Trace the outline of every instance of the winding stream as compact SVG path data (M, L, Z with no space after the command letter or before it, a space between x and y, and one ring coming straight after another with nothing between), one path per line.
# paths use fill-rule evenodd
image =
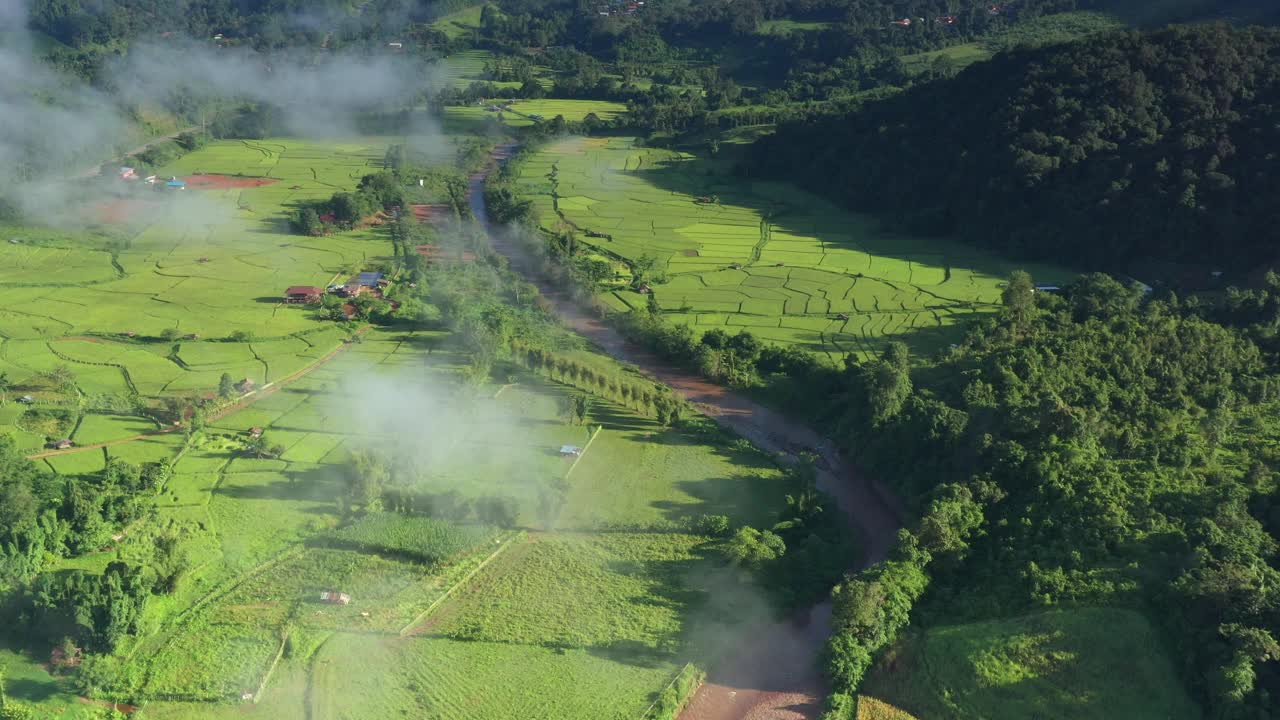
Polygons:
M469 202L474 218L485 227L493 249L507 258L511 267L537 286L561 321L613 357L638 368L643 374L672 388L701 412L767 451L792 455L807 451L818 456L818 488L835 498L836 504L861 537L864 566L885 558L901 525L902 514L887 489L864 475L815 430L784 416L741 395L676 366L630 342L575 301L568 292L551 284L540 272L540 261L505 229L490 225L483 188L489 175L514 154L515 143L498 145L486 170L470 177ZM816 660L829 634L831 609L829 600L810 609L808 622L768 621L744 629L734 651L726 654L726 661L708 670L708 679L680 716L681 720L788 720L819 717L826 690Z

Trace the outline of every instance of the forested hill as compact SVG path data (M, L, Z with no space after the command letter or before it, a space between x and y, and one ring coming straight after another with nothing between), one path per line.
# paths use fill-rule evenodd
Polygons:
M1065 45L1013 51L968 68L953 79L924 85L842 117L784 126L754 149L752 171L793 179L853 207L874 211L911 230L950 233L1027 258L1046 259L1097 269L1119 270L1151 257L1203 267L1247 270L1280 258L1280 31L1259 28L1237 29L1216 25L1111 35Z

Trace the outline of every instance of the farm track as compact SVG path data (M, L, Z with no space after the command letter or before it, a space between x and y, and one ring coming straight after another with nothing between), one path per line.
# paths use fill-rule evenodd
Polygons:
M261 399L274 394L283 388L301 379L315 370L325 365L351 346L351 343L344 343L315 362L284 378L260 389L233 404L215 411L207 416L207 422L212 423L249 406ZM75 447L67 450L51 450L27 455L27 459L40 459L117 446L170 433L183 428L170 426L151 432L107 442ZM356 331L356 335L362 335L371 327L366 325Z
M819 457L818 487L835 498L838 506L861 536L864 566L886 557L902 523L903 511L886 487L861 472L816 431L721 386L675 366L623 338L621 334L581 306L569 293L545 278L536 259L515 237L489 225L483 190L489 172L511 154L512 144L496 148L489 169L471 177L470 200L473 215L487 230L492 247L509 260L512 267L537 286L561 321L615 358L632 365L651 378L667 385L693 404L702 413L768 451L789 456L810 451ZM804 623L762 621L741 633L739 643L720 666L709 669L708 682L697 692L681 716L681 720L788 720L819 717L825 687L816 662L830 630L830 601L813 607Z

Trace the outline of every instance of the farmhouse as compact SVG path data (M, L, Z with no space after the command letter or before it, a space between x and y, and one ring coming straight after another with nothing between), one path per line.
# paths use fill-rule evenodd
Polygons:
M353 282L357 283L362 286L369 287L377 287L384 276L382 272L361 272L354 278Z
M63 450L70 449L74 444L72 440L68 439L61 439L49 444L50 449Z
M345 593L334 591L325 591L320 593L320 601L328 604L341 605L348 605L350 602L350 596Z
M314 286L292 286L285 291L284 302L288 304L315 304L320 302L324 293L324 289Z
M263 435L264 429L261 427L256 426L252 427L248 430L248 434L251 439L258 439Z

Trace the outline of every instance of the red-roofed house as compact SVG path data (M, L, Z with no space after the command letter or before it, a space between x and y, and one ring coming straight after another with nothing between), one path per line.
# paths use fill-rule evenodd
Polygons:
M322 288L311 286L294 286L287 289L284 298L284 303L295 304L315 304L320 303L324 292Z

